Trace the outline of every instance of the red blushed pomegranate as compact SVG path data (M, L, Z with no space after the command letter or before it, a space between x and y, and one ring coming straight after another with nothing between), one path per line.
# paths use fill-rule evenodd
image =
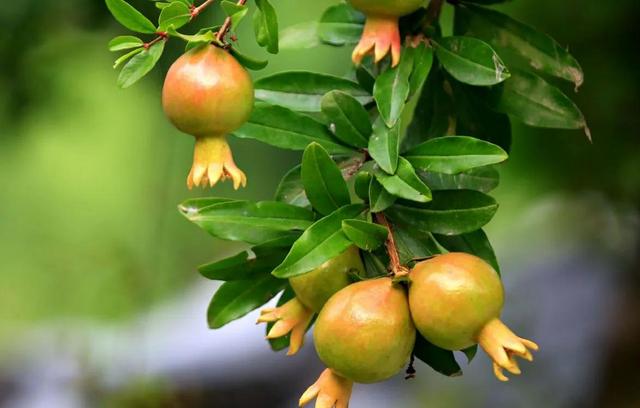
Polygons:
M504 290L497 272L485 261L475 256L464 253L447 253L416 264L409 274L410 280L409 301L412 317L418 331L433 344L448 350L461 350L478 343L493 360L494 375L503 382L508 380L501 370L505 369L514 374L521 374L515 356L531 361L533 357L529 349L537 351L538 347L534 342L516 336L499 318L504 302Z
M167 73L163 89L162 100L165 114L176 128L196 138L193 164L186 183L190 189L194 186L215 185L219 180L231 179L235 189L246 185L246 176L236 165L233 159L231 150L226 140L226 135L243 125L248 119L252 110L254 98L253 84L248 73L227 51L212 45L207 45L189 51L176 60Z
M410 14L418 9L425 4L425 0L347 0L353 7L365 14L367 18L361 40L354 50L352 56L353 62L358 65L367 54L373 53L375 62L382 60L391 51L392 66L395 67L400 62L401 46L401 41L398 24L399 17Z

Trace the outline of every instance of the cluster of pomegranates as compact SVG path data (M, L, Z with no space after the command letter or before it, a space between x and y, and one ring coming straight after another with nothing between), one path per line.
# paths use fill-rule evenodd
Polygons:
M295 354L301 347L305 331L315 313L319 312L313 334L315 347L319 357L328 367L300 399L301 407L316 397L316 407L347 407L353 382L372 383L388 379L402 370L411 356L417 331L433 344L448 350L461 350L478 343L492 359L495 376L502 381L508 381L502 370L521 374L515 356L532 361L531 350L539 349L535 343L517 336L499 319L504 300L503 287L496 271L482 259L466 253L450 253L439 255L416 264L408 275L408 284L404 279L396 281L390 277L383 277L350 284L348 272L364 270L357 249L354 247L309 273L292 278L290 282L297 296L279 308L263 310L258 322L277 322L268 334L270 339L291 333L289 354Z

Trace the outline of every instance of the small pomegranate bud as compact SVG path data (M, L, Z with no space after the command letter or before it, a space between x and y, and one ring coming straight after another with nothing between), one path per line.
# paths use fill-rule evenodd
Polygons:
M209 185L213 186L220 180L231 179L235 189L246 185L246 176L235 164L231 150L226 140L226 135L240 127L247 121L253 107L254 91L252 82L248 72L226 51L211 44L188 52L175 61L167 73L163 89L163 106L165 113L176 128L196 138L193 164L187 180L188 187Z
M478 343L493 360L494 373L499 380L504 381L508 380L501 370L505 369L513 374L520 374L520 370L515 359L516 355L531 362L533 358L529 350L538 350L538 346L533 342L516 336L499 318L504 302L504 293L502 284L496 271L485 261L475 256L463 253L447 253L416 264L410 273L409 302L412 316L417 329L427 340L440 347L450 350L460 350Z
M368 54L373 52L375 62L379 62L391 51L391 64L393 68L399 63L401 51L401 41L398 24L399 17L409 14L419 9L426 2L422 0L348 0L351 5L365 14L367 18L361 40L354 50L352 55L352 59L355 64L359 65L364 57Z

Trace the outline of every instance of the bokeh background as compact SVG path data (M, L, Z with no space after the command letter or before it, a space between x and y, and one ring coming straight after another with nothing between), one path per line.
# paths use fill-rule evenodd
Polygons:
M187 191L184 181L191 159L192 139L176 132L163 118L159 99L163 74L183 45L173 40L158 69L133 88L118 90L106 41L122 33L100 0L23 0L2 3L0 16L0 407L291 407L322 369L310 345L294 358L272 353L263 339L264 329L253 324L255 313L218 331L207 330L205 311L217 284L199 277L195 266L240 250L237 245L214 240L181 217L175 206L182 200L206 193ZM581 132L529 129L515 124L512 157L501 169L502 181L495 194L502 207L488 229L502 266L508 296L505 319L520 334L538 341L542 348L534 365L525 364L523 375L504 385L493 378L487 358L481 353L461 378L444 378L419 362L417 379L356 387L352 407L640 407L640 211L640 61L638 49L640 4L637 0L597 1L518 0L498 7L567 43L584 68L586 82L577 95L567 88L586 115L595 140L590 145ZM299 160L299 153L282 151L252 141L232 140L237 162L251 176L248 188L235 194L228 186L217 187L212 194L253 199L270 199L280 177ZM304 69L344 75L349 65L349 49L321 48L280 52L258 76L289 69ZM283 27L316 19L333 0L274 0ZM241 49L257 55L264 55L255 45L247 20L239 31ZM213 7L201 20L222 19L219 8ZM131 1L151 14L155 11L151 1ZM451 8L445 8L444 19L451 19Z

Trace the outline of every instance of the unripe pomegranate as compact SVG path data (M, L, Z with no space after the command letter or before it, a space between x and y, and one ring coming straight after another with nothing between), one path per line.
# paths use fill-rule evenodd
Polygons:
M257 323L268 322L276 322L267 335L267 338L272 339L284 336L290 333L290 345L287 355L295 355L303 345L305 332L313 317L314 313L318 313L329 298L338 291L351 283L349 273L363 273L364 267L357 247L353 246L336 257L326 262L310 272L288 279L297 297L279 307L263 309Z
M401 42L398 24L399 17L409 14L419 9L425 2L425 0L347 0L352 6L365 14L367 18L361 40L354 50L352 55L352 59L355 64L360 64L365 55L373 51L375 62L382 60L391 50L392 62L392 66L396 66L400 62Z
M235 189L246 185L246 175L236 166L225 136L238 128L247 121L252 110L254 97L253 84L247 71L226 51L213 45L208 45L191 50L180 57L169 69L164 83L162 99L165 113L177 129L196 137L193 165L187 180L188 188L208 184L212 186L222 179L231 178Z
M426 260L415 265L409 275L411 283L409 291L409 302L412 316L417 329L427 340L440 347L450 350L460 350L478 343L490 355L494 363L494 372L500 380L506 381L502 368L519 375L520 371L514 357L518 356L531 361L533 357L528 349L537 350L538 346L533 342L518 337L498 319L504 303L504 290L497 272L485 261L475 256L464 253L448 253Z
M410 315L405 289L393 283L392 278L381 278L359 282L351 285L334 294L325 305L319 315L314 330L314 342L319 358L337 375L356 382L371 383L387 379L400 371L408 360L414 346L416 331Z

